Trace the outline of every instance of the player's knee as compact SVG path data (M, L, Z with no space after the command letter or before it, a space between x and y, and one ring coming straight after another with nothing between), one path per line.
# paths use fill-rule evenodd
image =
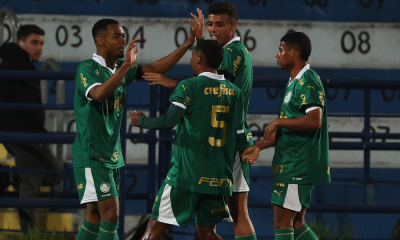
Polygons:
M274 214L273 220L274 222L274 227L275 229L279 229L292 228L293 226L293 219L289 218L285 218L278 214Z
M104 216L101 216L102 220L105 221L113 223L117 223L119 220L119 211L118 211L114 209L109 209L109 210L105 212Z

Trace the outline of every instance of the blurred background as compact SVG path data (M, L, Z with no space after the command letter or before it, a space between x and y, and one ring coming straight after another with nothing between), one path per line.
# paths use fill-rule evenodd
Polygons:
M253 131L254 140L259 139L268 123L276 119L284 85L290 76L277 68L275 56L282 36L291 31L301 31L308 35L313 46L309 64L319 75L324 84L327 98L328 117L331 145L330 158L332 183L315 185L312 203L306 220L322 231L331 231L324 238L335 239L341 236L347 239L391 239L399 236L394 229L400 213L400 22L400 0L230 0L239 11L239 20L236 34L250 51L254 70L254 84L249 107L248 123ZM0 231L20 230L16 208L30 203L32 207L41 207L40 224L41 230L76 233L83 220L84 210L78 208L77 190L72 173L71 149L75 128L75 120L73 111L74 79L76 68L81 61L91 58L95 50L91 30L95 22L102 18L114 18L123 26L128 42L136 36L140 37L137 63L151 63L167 55L185 42L191 28L187 20L199 7L207 19L207 8L216 0L0 0L0 28L3 42L16 41L15 32L20 24L35 24L44 29L45 37L42 57L35 65L37 69L47 70L48 75L40 76L42 97L46 112L46 129L59 135L46 135L48 143L54 143L51 150L64 162L65 178L59 187L43 188L43 196L54 200L52 205L14 200L12 184L0 194ZM124 169L121 200L121 223L127 239L131 238L142 215L150 211L156 190L168 171L173 131L154 132L130 128L128 116L123 124L121 139L126 148L125 158L127 165ZM262 152L260 158L251 170L251 190L249 196L249 211L259 239L274 239L272 213L270 201L272 184L271 165L274 148ZM168 98L172 91L158 86L150 87L147 82L137 81L129 86L125 111L137 109L154 116L164 113L169 105ZM169 78L184 79L192 76L189 60L191 55L189 50L175 67L166 74ZM173 239L193 239L195 226L193 222L187 229L172 227L170 232ZM39 135L12 135L0 131L0 142L11 141L11 137L35 142ZM218 224L217 232L227 239L235 239L231 223ZM0 163L5 170L13 166L13 159L0 144Z

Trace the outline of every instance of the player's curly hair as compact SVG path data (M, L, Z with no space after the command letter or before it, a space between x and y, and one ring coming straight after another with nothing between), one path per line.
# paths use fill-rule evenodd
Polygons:
M217 69L219 68L222 62L224 55L224 51L222 45L216 41L212 40L205 40L200 42L199 42L194 50L195 51L200 52L205 58L206 64L208 68L212 68Z
M119 24L119 22L113 19L102 19L98 21L94 24L94 25L92 29L92 34L94 41L96 38L101 32L106 31L108 30L107 25L114 24Z
M238 12L236 8L232 3L221 1L209 6L208 10L208 14L217 15L226 13L228 16L231 22L239 21L238 20Z
M20 40L25 41L27 37L31 35L32 34L36 34L44 36L45 34L44 30L36 25L31 24L21 25L17 32L17 40Z
M290 32L292 33L288 33L282 37L280 41L285 43L288 46L300 52L300 58L306 61L308 61L312 48L310 40L308 36L302 32Z

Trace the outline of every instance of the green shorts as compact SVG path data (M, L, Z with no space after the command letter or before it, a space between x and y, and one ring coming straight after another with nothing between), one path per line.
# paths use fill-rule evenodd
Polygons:
M113 169L98 167L99 168L78 167L74 167L74 173L78 191L80 202L82 204L92 202L97 202L105 199L114 198L119 196L120 173L119 169Z
M314 184L297 184L277 183L273 183L271 201L271 203L281 206L284 208L298 212L300 212L303 206L309 209L311 200L311 195Z
M192 217L193 213L195 213L195 223L201 226L213 226L224 220L232 221L225 199L226 196L195 193L188 190L179 189L175 188L164 182L157 194L153 207L152 218L160 222L180 226L186 228Z

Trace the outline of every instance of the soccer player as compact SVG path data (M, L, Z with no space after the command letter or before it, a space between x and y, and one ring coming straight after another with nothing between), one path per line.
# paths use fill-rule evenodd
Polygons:
M200 238L204 240L222 239L215 231L215 225L230 216L224 197L232 194L232 172L234 155L237 148L241 149L241 153L249 145L244 133L243 100L241 90L221 75L217 74L217 70L223 60L224 54L223 48L217 41L205 40L198 43L192 53L192 57L190 61L195 77L180 82L169 99L172 103L166 114L156 118L147 118L140 112L131 113L132 119L132 125L150 129L171 129L178 123L174 144L170 169L165 180L158 193L153 208L152 216L142 239L160 239L162 234L170 224L186 227L194 212L197 231Z
M77 236L77 240L112 239L118 239L117 233L119 218L119 207L118 198L120 175L119 168L125 165L121 151L120 136L120 129L127 86L134 81L142 78L143 72L153 72L164 73L172 67L194 43L195 39L193 33L184 44L168 56L157 61L150 65L139 65L135 64L138 47L133 51L139 38L134 38L129 44L125 61L119 59L124 57L125 45L124 31L117 21L110 19L102 19L95 23L92 29L92 33L97 51L93 58L83 61L77 69L75 84L74 109L76 120L77 135L72 147L74 173L81 205L85 203L87 207L86 218Z
M278 67L290 73L290 79L286 86L285 95L280 107L279 118L267 125L264 138L245 150L242 155L245 162L255 162L261 150L275 145L275 152L272 165L273 179L273 184L271 202L273 203L275 240L303 240L318 239L314 233L305 222L305 214L310 205L311 193L315 183L321 183L330 182L327 111L324 88L317 73L311 69L307 62L311 52L311 42L306 34L299 32L295 32L284 35L280 41L279 51L276 55Z
M245 45L241 42L239 37L235 37L235 33L238 23L238 13L236 8L232 3L226 2L218 2L208 7L208 32L211 39L216 41L224 46L224 59L218 70L218 74L223 74L227 79L241 89L245 103L244 110L244 117L247 118L248 105L253 83L253 71L252 67L251 56ZM234 232L236 237L242 240L257 240L254 228L248 213L247 203L249 188L249 180L250 164L242 161L238 152L236 153L234 166L233 195L228 198L228 205L233 221ZM162 75L149 73L144 76L145 80L150 81L150 85L159 84L168 87L176 87L177 81L165 77ZM251 132L246 121L245 126L245 133L250 144L253 144ZM203 31L194 31L199 43L204 35ZM198 23L204 23L204 17L200 13L199 16L194 16Z

